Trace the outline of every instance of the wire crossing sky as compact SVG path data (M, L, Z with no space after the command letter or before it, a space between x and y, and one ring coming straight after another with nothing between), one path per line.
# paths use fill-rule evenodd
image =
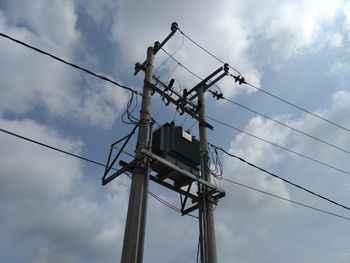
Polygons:
M105 167L105 164L93 160L55 147L49 145L26 137L9 131L4 129L0 128L0 131L7 134L18 138L47 148L82 160L97 165ZM320 212L337 217L348 220L350 220L350 218L324 210L320 209L298 202L288 199L284 198L280 196L257 189L225 178L221 178L222 180L230 182L246 188L252 190L274 197L295 204ZM324 197L300 186L290 182L280 177L252 164L241 158L234 155L228 153L219 147L215 146L214 147L231 156L240 160L260 170L276 177L287 182L320 198L342 207L349 210L349 208L334 201ZM150 191L149 190L149 194L158 201L176 212L181 213L180 209L166 201ZM186 214L186 215L197 218L191 214ZM129 179L131 177L128 175Z
M214 210L219 262L284 263L302 262L343 263L350 261L349 238L345 230L350 217L347 210L321 197L347 207L349 194L350 110L350 54L348 49L350 29L350 4L346 0L323 1L319 0L277 1L236 0L167 2L122 0L78 1L33 1L3 0L0 4L0 209L1 218L0 262L22 263L27 262L73 263L114 262L120 259L130 186L129 177L121 176L105 187L101 186L102 171L112 143L129 134L139 118L143 72L134 77L134 63L145 61L147 47L169 35L173 21L178 23L180 29L154 58L154 75L166 83L174 79L173 89L179 94L191 88L226 62L230 64L229 75L212 87L206 97L207 121L216 128L208 133L209 142L236 156L239 160L212 149L210 169L217 184L227 192ZM151 182L148 206L144 262L196 262L198 249L198 224L195 213L188 217L179 216L180 203L178 195ZM152 118L156 122L155 129L171 121L198 137L197 121L179 111L157 95L152 97ZM127 162L132 161L137 136L133 136L125 148L121 160ZM289 182L311 191L320 197L290 186ZM285 181L276 178L268 171L278 171Z

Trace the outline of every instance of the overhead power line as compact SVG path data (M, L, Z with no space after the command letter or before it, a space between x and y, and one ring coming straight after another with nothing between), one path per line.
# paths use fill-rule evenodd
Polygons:
M270 172L265 169L258 166L248 161L243 158L236 155L232 154L220 147L211 144L213 147L221 151L225 154L231 157L239 160L245 163L250 166L255 168L280 180L297 188L317 197L335 205L343 208L350 211L350 207L347 206L328 198L311 190L292 182L274 173Z
M242 76L242 83L243 83L251 87L268 95L287 104L304 112L313 116L330 124L334 126L344 130L350 133L350 129L347 128L324 117L323 117L308 110L303 107L297 105L280 97L254 85L248 82L244 79L242 74L236 69L230 66L229 66L231 69L238 73L241 78ZM204 47L184 33L182 30L178 29L181 34L182 34L190 41L205 52L206 53L221 63L226 63L211 52L204 48Z
M226 98L221 93L219 99L224 99L232 104L263 117L281 125L301 134L308 137L318 141L331 147L344 152L350 154L350 151L333 144L319 138L308 133L302 131L293 127L282 122L267 116L259 112L241 104L234 101ZM183 64L176 59L173 55L168 52L163 48L162 49L168 56L168 57L173 59L178 65L182 67L188 72L200 80L204 80L199 75L195 73ZM218 94L210 90L207 91L211 92L214 96L217 96ZM221 91L220 87L216 85L213 85L217 88Z
M206 49L197 42L195 41L187 35L179 28L178 27L179 32L191 42L201 49L202 50L223 64L227 63L225 62L221 59L216 56L211 52ZM243 75L237 70L238 69L232 67L232 66L229 65L229 67L241 76Z
M247 82L246 84L251 87L256 89L262 92L279 100L287 104L300 110L305 112L306 113L324 121L332 125L344 130L348 132L350 132L350 129L347 128L330 120L312 112L304 108L286 100L267 91L256 86L252 84Z
M18 138L38 145L59 152L82 160L100 166L105 167L105 164L96 161L82 156L78 155L72 153L49 145L36 140L31 139L9 131L4 129L0 128L0 132L6 133L7 134ZM337 217L345 219L350 220L350 218L345 217L338 214L337 214L320 209L301 203L292 200L286 199L270 193L244 185L229 179L223 178L223 180L228 181L230 181L235 184L240 185L247 188L251 188L253 190L261 192L280 199L284 199L289 202L311 209L331 215ZM157 200L176 212L181 212L180 209L171 204L165 200L156 195L150 191L149 190L149 194ZM196 216L188 214L188 215L192 217L197 218Z
M81 156L58 148L39 141L37 140L31 139L13 132L11 132L2 128L0 128L0 132L6 133L7 134L18 138L38 145L49 149L52 150L74 157L79 159L105 168L107 166L106 165L100 162ZM149 194L158 201L173 210L181 214L181 210L155 194L149 190ZM189 216L196 218L197 217L191 214L186 214Z
M210 119L215 122L234 130L247 135L251 137L269 144L288 152L299 156L313 162L318 164L332 169L345 174L350 175L350 172L339 168L333 165L320 161L316 159L303 154L287 148L278 144L272 142L245 131L241 129L237 128L232 125L226 123L209 116L205 116L209 119Z
M246 109L246 110L263 117L264 118L272 121L276 123L301 134L308 137L327 145L331 147L344 152L350 154L350 151L328 142L318 138L317 137L293 127L280 121L263 114L259 112L241 104L230 99L224 98L226 97L221 96L220 98L225 100L231 103L232 104L240 107ZM215 92L214 92L210 90L208 91L215 95Z
M350 218L345 216L340 215L332 212L327 211L323 209L317 208L313 206L307 205L303 203L292 200L275 194L267 192L257 188L243 184L233 180L229 179L223 177L221 180L226 181L233 184L237 185L244 188L258 192L272 197L277 198L284 201L297 205L313 210L323 213L340 218L350 221Z
M272 145L286 151L299 156L307 159L316 163L346 174L350 174L350 172L344 170L316 159L300 153L287 148L259 137L250 133L244 131L224 122L208 116L206 117L210 119L225 126L259 140ZM219 97L228 100L228 101L249 111L257 114L282 125L292 130L299 132L299 133L314 139L320 142L337 149L347 153L350 153L349 151L340 147L320 139L314 136L299 130L293 127L281 122L271 118L247 107L221 96ZM161 49L176 62L187 71L198 79L203 80L203 79L187 67L180 62L173 56L163 48ZM220 91L221 92L220 86L215 85ZM209 90L212 94L216 93Z
M93 76L108 82L112 83L112 84L136 94L140 94L135 90L129 87L123 85L103 75L101 75L90 70L73 63L67 61L61 58L50 53L21 41L10 36L0 32L0 36L8 39L21 45L33 50L42 54L50 57L64 64L82 71Z

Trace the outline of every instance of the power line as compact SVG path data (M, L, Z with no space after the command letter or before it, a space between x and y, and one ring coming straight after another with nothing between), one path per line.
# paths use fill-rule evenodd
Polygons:
M105 164L96 161L82 156L78 155L72 153L49 145L20 135L1 128L0 127L0 132L6 133L7 134L30 142L59 152L94 164L100 166L105 167ZM311 209L331 215L348 220L350 220L350 218L345 217L340 215L310 206L305 204L284 198L273 194L262 191L263 190L256 189L252 187L241 184L232 180L224 178L222 178L222 180L229 181L232 183L263 193L295 204L303 206L307 208ZM180 209L171 204L165 200L156 195L150 191L149 190L149 194L157 200L171 209L172 209L177 212L181 213ZM190 214L186 214L192 217L197 218L196 216ZM216 146L211 145L215 148Z
M202 78L195 73L187 67L174 57L174 55L169 53L169 52L162 47L161 49L164 53L168 55L168 57L173 59L176 63L198 79L203 80L203 78Z
M313 158L279 145L244 131L233 126L213 118L209 116L206 117L210 119L225 126L245 134L249 136L270 144L274 146L307 159L314 162L327 167L338 171L350 175L350 172L344 170ZM273 119L249 108L233 101L220 96L220 98L225 99L234 104L257 114L291 129L325 144L342 151L350 154L350 151L347 150L330 143L329 143L314 136L306 133L288 125L281 122ZM191 74L201 80L203 79L187 67L185 66L163 48L161 49L182 67ZM216 94L215 93L209 90L212 94ZM215 87L220 89L216 84Z
M227 63L225 62L221 59L216 56L211 52L206 49L202 46L187 35L179 28L178 27L179 32L190 41L205 52L223 64ZM229 66L229 67L241 76L243 75L236 69L231 66Z
M79 159L99 166L106 167L106 165L100 162L69 152L47 144L41 142L36 140L31 139L15 133L9 131L2 128L0 128L0 132L2 132L7 134L18 138L47 148ZM149 194L156 199L156 200L165 205L169 208L181 214L181 210L155 194L149 190ZM197 217L191 214L187 214L187 215L192 217L197 218Z
M274 197L287 202L297 205L313 210L323 213L340 218L350 221L350 218L331 212L312 206L299 202L271 193L267 192L257 188L243 184L233 180L225 178L222 178L223 181L226 181L239 186L264 194L269 196Z
M309 114L315 117L335 126L348 132L350 132L350 129L347 128L328 119L314 113L308 110L293 103L286 100L271 93L256 86L250 83L246 82L247 85L256 89L262 92L279 100L285 103Z
M31 139L9 131L2 128L0 128L0 132L2 132L13 136L29 142L36 144L64 154L69 155L76 158L92 163L97 165L105 167L105 164L101 163L85 157L63 150L41 142L36 140Z
M50 57L62 63L82 71L95 77L99 78L103 80L111 83L121 88L129 91L136 94L139 94L139 92L129 87L123 85L105 76L96 73L90 70L80 66L67 61L61 58L50 53L21 41L10 36L0 32L0 36L8 39L21 45L33 50L42 54Z
M209 116L206 117L210 119L225 126L245 134L249 136L270 144L274 146L307 159L314 162L319 164L346 174L350 174L350 173L342 169L338 168L334 166L305 155L276 144L264 139L257 136L244 131L233 126L213 118ZM273 119L247 107L227 99L225 99L234 104L259 115L276 122L282 125L307 136L321 142L326 144L332 147L347 153L350 153L348 150L344 149L332 144L322 140L312 135L308 134L288 125ZM181 63L174 57L163 48L162 49L163 51L187 71L191 74L198 78L198 79L203 80L203 79ZM220 89L216 84L215 87ZM211 91L213 95L216 93ZM220 98L224 98L222 95Z
M302 131L293 127L282 122L267 116L259 112L241 104L229 99L225 98L221 92L221 94L217 94L217 93L210 90L207 90L210 92L215 96L220 99L223 99L229 102L246 110L254 113L265 118L275 122L281 125L299 133L303 135L318 141L338 150L342 151L346 153L350 154L350 151L323 140L318 138L317 137ZM191 70L176 59L173 55L169 53L163 48L161 49L171 58L187 71L198 79L203 80L203 79ZM213 85L217 88L221 91L220 87L216 85Z
M315 192L297 184L290 181L274 173L270 172L265 169L258 166L236 155L232 154L228 152L222 148L214 145L211 145L215 148L221 151L227 155L231 157L239 160L247 164L248 165L257 169L272 176L281 180L288 184L289 184L297 188L317 197L326 201L350 211L350 207L347 206L335 201Z
M290 129L303 135L318 141L331 147L344 152L350 154L350 151L333 144L318 138L317 137L310 134L302 131L289 125L270 117L248 107L241 104L230 99L224 98L226 97L221 96L220 98L225 100L229 102L234 105L238 106L258 115L264 117L264 118L272 121ZM215 95L215 92L214 92L210 90L208 91Z
M262 138L248 132L244 131L224 122L216 119L209 116L205 116L209 119L210 119L215 122L223 125L227 127L254 138L279 148L293 154L297 155L310 161L314 162L318 164L332 169L345 174L350 175L350 172L324 162L318 160L303 154L287 148L278 144L274 143Z
M242 78L242 83L243 83L274 98L283 102L289 105L302 111L324 121L332 125L344 130L350 133L350 129L347 128L341 125L321 116L310 111L302 107L297 105L269 92L250 83L246 81L245 80L240 72L236 69L230 66L229 67L240 75ZM225 63L224 61L216 56L211 52L206 49L183 32L182 30L178 29L181 34L182 34L190 41L198 47L221 63Z

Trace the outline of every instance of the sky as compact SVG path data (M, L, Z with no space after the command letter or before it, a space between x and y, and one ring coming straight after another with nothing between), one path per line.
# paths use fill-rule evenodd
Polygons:
M141 92L144 74L133 75L134 64L145 60L147 47L168 36L172 22L177 22L182 31L242 74L249 83L339 125L335 126L247 85L239 85L229 76L218 83L225 97L246 107L328 143L318 141L224 100L217 101L210 94L206 95L208 116L233 126L241 132L212 121L214 131L208 131L209 142L258 166L349 207L350 179L349 175L350 127L350 2L343 0L266 0L179 1L91 0L32 1L0 0L0 32L6 34L96 72ZM0 132L0 262L20 263L25 262L41 263L120 262L130 185L129 177L122 175L106 186L101 185L103 168ZM127 91L56 61L0 36L0 128L100 162L106 162L111 144L130 132L133 126L125 124L120 120L130 96ZM327 262L350 263L350 221L304 207L221 180L215 183L226 191L226 197L220 200L215 212L218 261L224 263ZM144 262L196 262L198 238L198 221L194 218L180 215L149 196ZM349 211L322 200L220 152L224 178L288 199L349 218ZM183 64L201 77L205 77L222 65L177 32L164 48ZM174 77L176 90L192 87L200 81L160 51L155 56L154 72L166 82ZM160 124L173 121L198 137L197 123L189 117L179 115L174 107L165 105L156 93L152 98L152 116ZM149 190L174 205L180 207L179 196L151 182ZM127 146L127 151L134 153L135 141L134 137ZM130 157L123 155L122 160L131 161Z

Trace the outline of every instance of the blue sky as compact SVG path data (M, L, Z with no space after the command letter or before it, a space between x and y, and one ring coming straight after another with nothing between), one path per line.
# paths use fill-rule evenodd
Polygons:
M134 63L145 60L147 47L164 38L170 31L170 24L175 21L184 32L242 73L250 83L350 129L350 63L350 3L344 0L248 1L225 0L215 3L211 1L114 1L110 0L14 1L2 0L0 4L0 31L113 79L141 92L144 75L133 76ZM103 188L99 182L103 172L101 168L1 133L0 141L0 262L19 262L118 262L121 250L130 183L125 175ZM101 162L106 162L110 144L127 134L133 128L120 122L129 96L126 91L66 66L0 37L0 127ZM218 180L217 185L226 190L227 196L221 200L215 211L219 262L263 263L286 262L350 262L349 221L308 209ZM287 179L349 206L350 179L348 175L320 165L213 122L215 130L208 133L210 142L221 147ZM224 101L216 101L207 95L209 115L271 142L347 171L350 167L348 154L325 145ZM144 262L195 262L198 237L197 219L181 216L150 197L147 224ZM350 134L245 85L238 86L229 77L219 83L226 97L311 135L345 149L350 150ZM349 212L307 194L223 154L224 177L271 193L348 217ZM222 65L177 33L164 47L170 52L177 50L174 56L197 74L204 77ZM155 68L162 79L175 78L177 89L192 87L199 81L169 60L158 68L168 56L160 51L155 57ZM166 107L158 96L152 97L152 115L160 123L174 120L189 130L194 120L177 115L173 107ZM179 196L151 183L151 190L172 204L179 206ZM131 141L127 150L132 153L136 142ZM194 135L198 134L196 124L191 130Z

